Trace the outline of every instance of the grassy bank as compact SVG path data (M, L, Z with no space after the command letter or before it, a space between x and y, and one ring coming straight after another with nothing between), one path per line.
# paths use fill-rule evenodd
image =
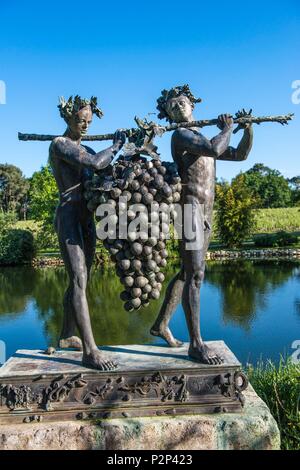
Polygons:
M300 364L293 364L290 359L286 360L282 359L277 368L273 363L269 362L263 364L259 364L255 367L249 366L246 372L252 385L257 393L265 402L268 406L277 423L281 434L282 450L300 450Z
M258 209L254 210L255 216L256 227L252 237L251 237L242 244L242 249L265 248L262 246L254 246L254 238L261 234L272 234L272 233L284 231L292 235L300 237L300 207L292 207L290 208L266 209ZM224 248L218 237L214 226L210 246L210 250L218 250ZM300 248L300 241L296 242L292 246L296 248Z
M256 233L269 233L283 230L289 232L296 232L300 231L300 207L293 207L289 208L267 209L259 209L255 210L256 218Z

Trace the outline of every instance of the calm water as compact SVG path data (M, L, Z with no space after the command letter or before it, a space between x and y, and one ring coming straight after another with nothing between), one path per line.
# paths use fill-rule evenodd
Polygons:
M208 263L204 285L201 290L202 334L205 340L223 339L232 349L241 361L255 363L260 357L278 360L280 353L290 355L293 351L291 347L293 340L300 340L300 263L289 261L241 261L226 263ZM50 344L56 345L62 319L62 301L67 279L63 268L32 269L28 267L19 268L0 268L0 339L6 342L7 358L20 348L43 348ZM159 341L149 335L149 329L155 318L162 300L152 302L149 308L133 313L125 312L119 299L121 286L113 270L102 272L94 268L89 288L88 296L93 326L97 344L112 344L155 343ZM171 328L176 336L186 341L188 337L182 306L179 306L171 322ZM174 267L166 273L169 280L177 268Z

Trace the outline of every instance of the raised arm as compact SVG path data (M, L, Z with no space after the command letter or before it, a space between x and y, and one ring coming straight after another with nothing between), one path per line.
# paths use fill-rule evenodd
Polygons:
M53 141L54 151L58 157L74 166L84 166L93 170L98 171L107 167L122 147L125 141L126 136L123 132L117 131L115 136L113 145L106 149L94 154L89 153L86 148L77 144L70 139L65 137L58 137Z
M197 131L191 129L181 128L175 131L172 138L172 142L176 147L180 147L187 152L196 156L202 155L217 158L227 150L232 132L233 124L233 120L226 115L221 115L219 118L219 122L218 126L222 129L220 133L212 139L210 140Z
M235 132L239 131L240 129L244 129L244 133L242 138L237 148L230 147L222 154L218 158L218 160L229 161L242 161L246 160L252 148L253 140L253 129L251 123L245 124L240 124ZM252 109L247 112L244 108L236 113L236 117L251 117Z

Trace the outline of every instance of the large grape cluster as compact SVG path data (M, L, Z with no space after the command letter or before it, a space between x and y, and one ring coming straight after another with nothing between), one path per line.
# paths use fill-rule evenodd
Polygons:
M115 164L103 170L91 180L85 183L85 194L89 210L94 211L102 204L106 204L110 211L110 215L102 214L101 221L105 217L115 226L115 230L108 231L108 236L103 242L116 266L116 271L124 287L120 295L124 303L124 308L128 311L136 310L149 305L150 300L159 298L165 276L161 270L166 267L168 254L166 248L166 240L169 236L170 224L176 214L175 204L180 202L182 186L175 164L158 160L150 160L140 156L128 159L120 157ZM121 215L124 217L125 212L128 231L126 238L120 238L119 233ZM146 217L143 226L147 230L130 230L131 221L137 220L137 215L141 222Z

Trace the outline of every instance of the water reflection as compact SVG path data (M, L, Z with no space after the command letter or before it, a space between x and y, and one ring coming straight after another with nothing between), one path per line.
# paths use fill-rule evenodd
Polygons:
M298 264L293 261L271 260L256 261L246 260L236 261L212 262L208 264L206 272L206 281L215 286L219 289L221 296L221 307L224 323L231 323L236 324L247 330L251 329L251 324L255 318L257 311L262 310L267 308L268 299L273 290L284 284L290 277L296 275L299 270Z
M49 342L56 345L62 322L62 305L63 297L67 284L67 278L64 268L51 268L35 269L27 267L20 268L1 268L0 273L0 315L9 315L10 320L23 313L32 299L35 308ZM95 338L98 344L129 344L153 341L153 337L149 333L150 327L154 320L162 300L167 283L173 273L174 268L167 273L162 296L159 301L152 301L148 308L129 313L124 310L123 303L119 298L122 286L113 269L102 271L94 269L91 278L88 289L88 299Z
M298 261L266 261L208 262L205 281L202 292L204 332L209 332L208 339L225 339L228 343L235 338L234 352L246 355L246 348L260 354L270 341L269 351L280 351L282 345L290 344L300 333L300 300L299 296L300 266ZM0 338L6 341L9 355L19 348L40 348L50 344L56 344L62 321L62 300L67 283L67 279L64 268L49 268L37 269L26 267L0 268ZM101 271L94 268L88 290L88 297L93 327L97 344L126 344L155 342L155 340L148 332L156 316L163 298L164 290L160 300L152 302L148 308L132 313L125 312L119 296L122 289L120 282L113 270ZM173 323L175 332L181 339L188 340L187 331L181 306L177 310ZM166 274L165 290L168 281L174 274L177 269L174 265ZM249 345L245 343L244 332L249 336L250 331L252 335ZM261 341L264 336L269 339ZM273 334L272 345L270 338Z
M23 267L18 268L0 268L0 315L11 314L15 315L22 314L26 306L29 294L31 296L35 283L36 273L34 269Z

